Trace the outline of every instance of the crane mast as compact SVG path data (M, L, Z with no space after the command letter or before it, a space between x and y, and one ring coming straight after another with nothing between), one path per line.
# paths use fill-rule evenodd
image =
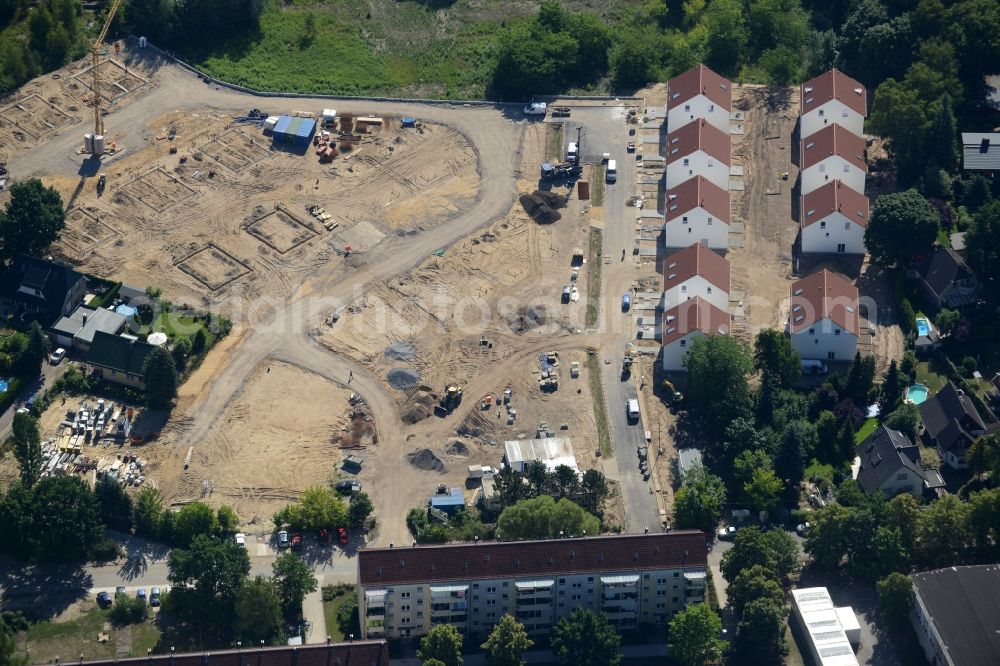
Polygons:
M91 147L91 154L99 156L101 151L97 150L96 137L104 135L104 126L102 114L102 102L99 63L99 52L113 20L123 0L113 0L101 31L93 44L91 52L92 56L92 67L93 83L92 81L94 116L94 142Z

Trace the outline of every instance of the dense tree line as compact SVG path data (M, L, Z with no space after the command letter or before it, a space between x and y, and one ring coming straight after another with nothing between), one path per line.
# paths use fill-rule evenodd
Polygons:
M0 0L0 93L13 89L39 74L61 67L70 60L81 56L87 47L82 18L83 11L81 0L42 0L36 3L25 0Z

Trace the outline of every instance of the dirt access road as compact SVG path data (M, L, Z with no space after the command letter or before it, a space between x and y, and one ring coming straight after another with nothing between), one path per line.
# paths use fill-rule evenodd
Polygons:
M487 106L376 103L349 99L350 107L358 113L376 115L389 112L450 126L464 135L476 152L481 186L474 204L449 223L418 234L391 238L367 254L358 267L323 267L303 277L297 289L286 299L262 303L239 319L232 338L208 359L198 380L198 396L183 396L172 423L179 451L199 444L258 367L269 359L284 361L346 385L350 373L354 373L350 386L367 400L380 427L380 450L397 454L404 452L396 407L377 379L360 366L321 347L307 333L332 312L355 299L370 283L411 269L437 249L448 246L506 213L513 202L524 126L517 116L505 117L503 109ZM140 100L108 116L106 123L121 145L140 144L150 117L169 110L239 115L270 100L207 84L177 65L164 63L156 69L157 86ZM82 158L76 154L82 128L10 160L12 171L21 177L83 175ZM271 106L320 109L337 105L337 100L312 98L282 99L270 99ZM379 543L406 539L405 525L385 525L379 534ZM379 509L401 500L390 493L376 493Z

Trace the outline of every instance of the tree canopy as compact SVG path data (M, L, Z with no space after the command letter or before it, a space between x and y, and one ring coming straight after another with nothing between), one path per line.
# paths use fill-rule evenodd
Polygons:
M16 413L12 423L12 437L15 457L19 465L21 482L29 487L35 484L40 478L44 462L40 442L41 441L37 419L28 412Z
M31 487L18 483L11 486L0 504L0 532L5 536L0 541L0 546L13 556L27 560L79 562L88 558L105 542L105 527L100 519L100 508L96 495L81 478L74 476L56 476L42 479Z
M712 534L721 518L726 501L726 488L721 478L712 474L704 467L699 465L687 471L684 475L681 488L675 493L674 518L678 528L690 528L699 529Z
M873 259L887 266L897 263L904 264L917 254L928 251L937 235L939 215L933 206L916 190L911 189L903 192L883 195L877 198L871 212L870 221L865 231L865 244Z
M725 429L734 419L749 413L752 402L752 397L747 380L753 366L753 362L745 346L730 336L714 335L695 338L683 362L687 370L687 384L686 401L701 413L706 431L721 439Z
M510 614L505 614L493 627L487 639L481 646L487 653L487 666L525 666L524 654L534 645L534 641L529 638L525 630L524 625L520 623Z
M169 408L177 395L179 380L175 362L170 353L164 347L156 347L147 354L142 370L145 387L145 393L148 404L152 407L162 409Z
M58 191L51 187L45 187L39 179L32 178L17 182L10 186L10 198L4 210L0 214L0 247L6 259L11 259L21 254L36 255L53 243L58 237L65 225L65 218L62 198Z
M792 348L789 336L780 331L772 329L766 329L757 334L754 346L754 366L757 370L769 372L777 385L783 388L788 388L801 377L801 360L799 354Z
M331 530L348 524L348 512L343 501L328 487L320 486L313 486L303 492L298 503L288 505L274 516L274 522L277 527L287 526L298 530L316 532L322 529Z
M670 655L683 666L704 666L718 661L729 644L719 638L722 628L722 619L707 603L697 603L688 606L676 614L670 622L668 631Z
M588 513L578 505L564 498L557 501L551 496L543 495L532 499L523 500L503 510L497 521L498 534L505 540L558 538L564 536L596 535L600 533L600 522L598 518Z
M586 608L578 607L571 613L562 617L553 628L551 636L551 646L558 662L566 666L618 666L622 660L619 650L620 636L616 629L609 623L605 615L596 613Z
M317 589L317 580L312 570L306 562L296 554L287 551L277 557L272 565L274 583L280 595L282 608L286 614L292 615L301 610L304 597Z
M974 214L972 224L966 236L966 252L969 265L983 286L983 296L988 299L995 305L1000 303L1000 200L993 200L983 206Z
M450 624L438 624L431 627L430 631L421 640L416 656L424 663L436 659L446 666L460 666L463 662L462 651L463 639L457 628Z

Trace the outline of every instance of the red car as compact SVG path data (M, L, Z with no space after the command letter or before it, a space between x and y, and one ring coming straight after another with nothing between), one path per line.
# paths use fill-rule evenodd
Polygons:
M301 550L303 543L302 539L302 535L298 533L292 534L291 547L294 550Z
M338 536L339 540L342 545L347 545L349 542L349 538L348 533L346 528L340 527L338 530Z

